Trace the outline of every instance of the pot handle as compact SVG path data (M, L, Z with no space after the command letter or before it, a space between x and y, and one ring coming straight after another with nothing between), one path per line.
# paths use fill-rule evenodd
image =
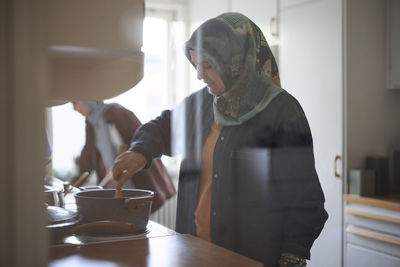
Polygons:
M87 223L80 225L76 226L73 231L74 234L77 235L81 236L87 234L87 233L92 234L115 234L133 232L134 230L134 225L131 223L119 221L110 221L104 220L106 221L98 221Z
M123 201L125 201L125 209L126 207L129 211L133 211L133 212L138 210L142 207L145 202L152 202L154 195L145 195L147 196L143 196L131 198L127 198Z

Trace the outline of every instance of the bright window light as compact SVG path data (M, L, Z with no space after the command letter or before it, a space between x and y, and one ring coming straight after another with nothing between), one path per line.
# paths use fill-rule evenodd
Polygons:
M182 23L174 22L164 16L158 17L146 17L144 21L143 38L143 45L142 50L145 54L144 77L135 87L120 95L111 99L105 100L106 103L118 103L130 110L143 122L147 121L154 118L159 115L161 111L172 107L188 92L184 92L185 75L184 66L182 63L182 56L181 46L185 38L184 33L184 27ZM85 118L74 110L71 103L51 108L52 127L52 163L53 175L61 179L68 180L77 175L79 171L75 162L75 158L79 157L82 148L85 142ZM178 82L177 80L178 75L180 77Z

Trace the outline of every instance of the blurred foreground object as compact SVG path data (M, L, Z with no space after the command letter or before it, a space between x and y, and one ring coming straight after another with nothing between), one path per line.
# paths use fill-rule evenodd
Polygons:
M120 94L134 87L143 78L143 53L141 52L144 14L144 0L120 0L116 1L98 0L67 1L57 0L47 0L48 6L47 11L48 27L47 46L49 98L50 105L63 101L80 100L100 100L110 98Z

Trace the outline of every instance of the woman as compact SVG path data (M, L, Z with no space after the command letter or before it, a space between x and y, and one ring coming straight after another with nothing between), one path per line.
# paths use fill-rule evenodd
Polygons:
M81 153L79 160L80 172L95 170L100 179L106 176L107 170L110 170L117 156L120 144L129 144L135 131L142 124L132 112L118 104L106 104L102 101L72 101L74 109L86 117L86 141ZM146 189L156 192L152 207L152 213L162 206L165 201L175 195L175 189L171 179L164 166L160 160L153 160L153 164L149 169L141 171L130 177L124 187L131 188Z
M185 46L186 56L197 71L198 79L202 79L208 86L188 96L174 111L165 111L157 118L139 128L134 137L129 150L118 157L112 169L117 188L122 186L129 176L141 169L149 167L152 159L163 154L169 155L177 148L181 147L182 160L179 181L176 232L189 233L262 262L268 266L305 266L313 243L320 233L327 218L324 208L324 198L314 165L312 136L304 112L295 98L281 88L277 66L269 47L260 29L246 17L238 13L225 13L202 24L193 34Z

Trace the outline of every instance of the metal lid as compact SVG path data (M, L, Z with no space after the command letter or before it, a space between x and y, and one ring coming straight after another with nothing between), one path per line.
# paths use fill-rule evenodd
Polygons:
M72 220L75 220L76 216L77 218L77 213L60 207L54 206L47 206L46 209L48 224L55 224L65 222Z

